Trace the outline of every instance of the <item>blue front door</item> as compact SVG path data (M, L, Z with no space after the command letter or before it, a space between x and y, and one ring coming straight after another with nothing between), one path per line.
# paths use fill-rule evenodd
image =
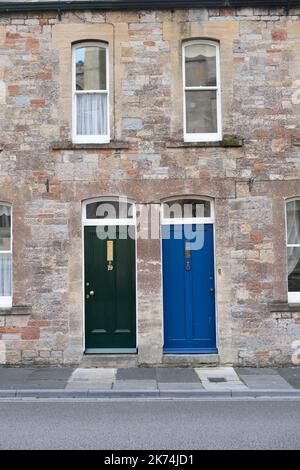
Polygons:
M202 353L216 353L215 296L213 224L203 225L171 225L162 227L163 265L164 318L164 352L177 354Z

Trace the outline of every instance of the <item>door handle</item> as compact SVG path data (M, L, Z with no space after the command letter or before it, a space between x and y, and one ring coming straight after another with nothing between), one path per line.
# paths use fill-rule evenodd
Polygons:
M212 295L215 291L215 289L214 288L210 288L210 292Z
M93 297L95 293L94 292L92 289L89 293L90 296Z

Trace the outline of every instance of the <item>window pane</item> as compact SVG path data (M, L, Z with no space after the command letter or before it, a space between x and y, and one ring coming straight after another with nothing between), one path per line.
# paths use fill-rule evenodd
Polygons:
M107 135L107 95L104 93L98 94L91 93L87 94L76 94L77 106L77 135Z
M110 219L129 218L133 218L133 204L123 201L112 201L106 200L108 201L100 201L91 203L86 206L86 218L91 219L102 219L106 218Z
M179 200L174 200L165 202L163 207L164 213L164 218L184 218L207 217L211 217L211 206L210 202L205 200L191 199L181 199Z
M217 133L217 121L216 98L216 91L186 91L186 133Z
M0 205L0 251L10 251L11 249L11 210L10 206Z
M300 247L289 247L287 248L288 260L288 291L291 292L300 292Z
M106 48L95 46L86 46L88 47L77 48L75 52L76 60L76 90L106 90Z
M186 86L216 86L216 47L208 44L193 44L184 48L185 52L185 64Z
M5 296L11 296L12 274L12 257L11 253L0 253L0 297Z
M288 244L299 244L300 246L300 200L295 200L297 201L291 201L287 203L287 240Z

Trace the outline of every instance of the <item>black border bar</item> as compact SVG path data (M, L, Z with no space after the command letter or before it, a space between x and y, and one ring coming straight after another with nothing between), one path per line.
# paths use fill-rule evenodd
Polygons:
M49 1L17 2L4 2L0 1L0 12L8 13L10 12L59 11L98 10L106 11L119 10L170 10L192 8L220 8L224 7L233 8L247 7L264 8L269 8L284 7L286 11L295 6L300 6L300 0L146 0L142 1L136 0L112 0L108 1L104 0L94 1L64 1Z

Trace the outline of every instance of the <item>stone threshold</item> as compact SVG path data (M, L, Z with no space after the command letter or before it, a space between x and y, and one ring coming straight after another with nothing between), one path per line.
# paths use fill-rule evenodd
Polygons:
M32 306L28 305L16 305L9 308L0 308L0 316L5 315L31 315L32 311Z
M218 354L188 354L184 355L174 354L165 354L162 358L163 365L174 366L178 366L178 367L182 366L187 367L187 366L210 365L219 365L220 359Z
M111 367L115 368L122 367L126 368L129 367L138 367L138 359L137 354L84 354L80 363L78 367L83 368L111 368Z
M80 144L76 144L69 141L66 141L62 142L56 142L54 143L50 146L51 150L57 151L60 150L82 150L82 149L86 150L90 149L103 150L114 150L129 149L129 143L125 142L113 142L101 144L102 143L84 144L85 143Z

